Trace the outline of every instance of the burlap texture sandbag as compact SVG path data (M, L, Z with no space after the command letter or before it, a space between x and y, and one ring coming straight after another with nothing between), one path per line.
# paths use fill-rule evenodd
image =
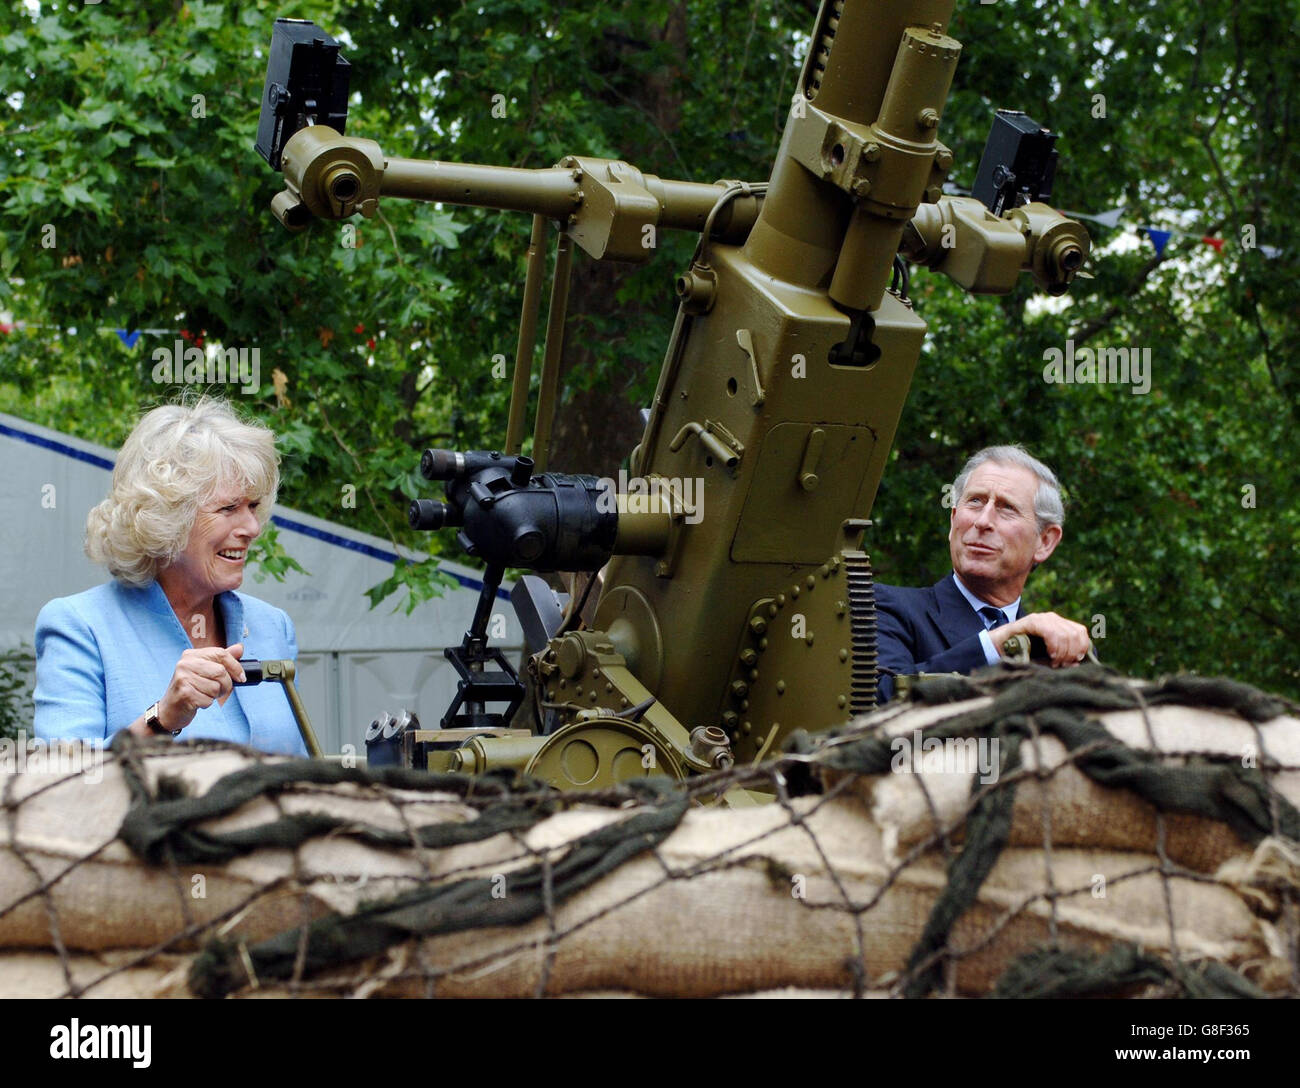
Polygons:
M219 866L146 866L116 837L130 802L121 763L110 754L94 774L35 770L0 773L0 948L49 947L58 941L71 950L155 947L192 948L219 923L231 934L253 941L332 911L353 909L360 898L395 894L462 862L468 847L451 848L433 855L369 849L342 836L305 843L299 850L261 850ZM379 791L344 784L325 790L303 790L282 795L277 803L260 797L205 826L214 831L253 827L286 812L321 811L400 831L405 821L465 821L476 815L456 798ZM192 795L202 794L219 778L259 761L257 757L226 747L198 751L160 747L140 762L152 790L164 776ZM511 853L507 839L475 845L474 861Z
M778 806L746 811L692 810L653 855L636 859L527 927L491 928L405 943L381 958L313 977L310 991L390 996L517 997L611 990L664 996L702 997L779 988L848 989L861 977L868 987L902 971L947 878L940 859L927 857L900 872L885 865L878 830L855 798L804 798L787 811ZM1076 893L1056 903L1057 936L1064 941L1102 951L1117 941L1135 941L1152 950L1169 949L1169 915L1155 857L1097 851L1053 851L1050 870L1041 850L1010 850L998 864L956 932L956 993L986 993L1010 961L1048 936L1052 911L1046 892ZM1234 965L1269 958L1270 939L1263 924L1232 890L1176 877L1169 882L1179 953ZM558 846L625 813L574 811L547 819L526 837L534 849ZM1093 896L1098 874L1105 878L1104 897Z
M155 954L142 961L138 951L121 951L97 954L74 953L64 956L41 950L0 950L0 999L25 998L54 998L72 995L93 998L143 998L187 996L183 983L186 958L177 955Z
M702 997L776 989L849 990L860 976L869 988L902 972L946 879L941 860L931 855L898 872L885 865L878 831L859 801L844 799L796 801L799 825L779 806L743 812L692 810L653 855L639 858L531 924L507 929L482 929L406 943L377 958L313 977L307 991L374 996L517 997L613 990L656 996ZM956 993L986 994L1011 960L1048 938L1053 910L1046 893L1075 893L1056 900L1056 934L1062 943L1102 951L1118 940L1167 951L1172 930L1156 857L1095 851L1054 851L1049 866L1040 850L1010 850L1001 859L954 933ZM1242 899L1227 888L1176 877L1168 882L1179 954L1236 965L1269 959L1271 936ZM599 825L625 816L606 812L571 812L550 818L527 836L532 847L558 846Z
M659 996L750 994L783 989L863 993L888 988L918 967L909 962L949 879L943 856L934 849L899 864L900 823L878 824L881 784L923 776L887 775L844 781L827 793L748 809L690 808L645 849L575 893L511 926L472 924L458 932L393 941L382 955L349 954L347 923L404 890L492 885L505 897L530 866L561 864L584 835L666 808L643 793L599 806L570 797L568 810L536 816L525 828L447 847L375 846L337 830L290 849L260 847L218 865L146 865L115 838L129 804L128 778L114 755L97 783L55 772L0 775L0 949L68 948L70 961L89 949L207 949L194 966L228 954L207 942L218 937L239 951L222 968L240 996L305 995L519 996L620 992ZM986 994L1013 960L1046 941L1101 952L1123 941L1176 960L1220 962L1256 979L1285 977L1282 950L1255 873L1239 867L1230 880L1162 874L1148 841L1135 850L1041 846L1043 821L1024 778L1013 822L1034 827L1026 846L1005 849L937 951L952 993ZM486 820L494 809L453 796L348 782L288 788L196 825L214 832L262 827L288 811L329 813L355 824L401 831L414 825ZM178 745L134 756L150 795L203 795L249 764L275 762L219 745L196 751ZM298 926L319 917L331 925L331 954L303 974L279 969L304 946ZM900 732L961 709L952 705L882 714ZM164 979L123 971L122 983L177 993L182 972L172 968ZM1207 740L1169 720L1167 747L1198 751ZM59 985L48 972L38 980L26 960L31 986ZM1034 758L1029 740L1021 748L1027 764Z
M1042 735L1021 745L1015 809L1008 845L1027 847L1044 845L1156 852L1157 808L1130 791L1100 785L1075 766L1065 745L1053 735ZM869 802L874 820L881 828L886 856L893 861L903 857L917 844L932 843L946 831L953 843L960 843L978 774L973 759L946 766L937 753L921 755L918 774L912 758L914 732L944 722L990 701L983 699L931 707L918 706L880 716L883 734L909 741L907 748L898 747L899 769L884 775L859 777L856 787ZM1155 706L1143 711L1112 711L1095 717L1114 738L1138 750L1159 752L1163 762L1177 766L1190 757L1208 755L1250 760L1258 766L1267 758L1293 770L1265 770L1273 787L1293 804L1300 805L1300 719L1280 717L1256 727L1238 717L1214 710L1177 706ZM1230 858L1251 848L1224 822L1186 813L1168 812L1164 815L1166 855L1175 863L1209 874Z

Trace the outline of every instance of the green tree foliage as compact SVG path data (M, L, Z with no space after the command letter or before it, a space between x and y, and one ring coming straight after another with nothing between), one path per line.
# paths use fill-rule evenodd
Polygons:
M22 731L30 725L33 713L32 690L34 662L30 645L24 643L17 647L0 653L0 741L17 739Z
M649 174L701 181L766 178L795 83L816 4L670 0L562 6L549 0L188 3L10 5L0 17L1 307L28 325L0 338L0 408L116 446L140 409L175 392L153 382L153 352L175 338L146 334L132 350L101 328L185 328L193 341L261 349L260 390L234 399L277 429L284 454L285 502L435 552L455 545L403 528L404 499L417 493L416 453L423 445L494 446L502 440L509 384L492 359L513 359L528 220L516 215L386 201L382 217L354 224L361 244L350 249L337 222L290 237L268 214L279 180L251 150L272 19L310 17L343 39L354 69L349 134L378 140L387 154L536 167L573 153L626 158ZM1029 584L1029 604L1105 623L1102 658L1131 672L1220 671L1299 695L1296 442L1300 325L1295 306L1300 238L1288 211L1297 192L1295 3L1085 0L1068 6L1001 1L959 5L950 30L965 49L940 133L955 153L954 181L970 184L995 106L1020 108L1062 134L1055 204L1089 213L1125 207L1122 229L1094 228L1093 278L1046 304L1027 282L1008 299L971 298L935 274L916 273L912 295L930 330L867 540L883 579L921 585L947 570L943 490L967 453L989 442L1020 441L1059 470L1071 498L1065 544ZM637 439L636 411L652 390L672 322L671 284L694 240L665 233L653 261L636 268L576 260L553 466L575 471L611 472ZM1152 389L1044 383L1045 350L1075 346L1150 349ZM1223 238L1222 251L1176 236L1161 261L1131 227L1139 222ZM413 601L436 589L428 564L402 564L372 597L407 589Z
M1089 623L1104 616L1103 660L1140 674L1188 669L1232 676L1300 694L1297 611L1300 606L1300 491L1295 470L1300 321L1295 304L1300 233L1287 211L1297 193L1296 89L1286 73L1299 61L1295 3L1148 3L1083 3L1031 16L1019 5L961 6L952 33L967 45L944 126L959 163L975 163L990 108L1014 105L1062 134L1056 206L1091 212L1125 208L1121 231L1093 225L1095 280L1075 285L1065 306L1042 306L1023 288L1004 300L974 300L933 277L920 277L918 308L932 328L874 514L882 577L923 584L947 571L946 512L937 501L968 453L990 442L1021 441L1055 468L1070 493L1065 542L1027 587L1027 605L1055 609ZM1150 349L1152 388L1144 397L1117 385L1049 385L1043 381L1044 350L1074 346ZM1222 238L1221 252L1195 238L1174 238L1160 260L1147 240L1134 246L1133 223Z

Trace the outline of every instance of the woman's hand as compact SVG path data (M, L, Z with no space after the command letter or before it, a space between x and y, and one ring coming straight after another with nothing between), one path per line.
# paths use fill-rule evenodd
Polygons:
M163 727L174 732L190 725L198 710L209 706L215 701L222 706L231 693L234 683L244 681L245 673L239 661L243 652L242 642L227 648L211 647L185 650L181 657L166 692L159 701L158 718Z

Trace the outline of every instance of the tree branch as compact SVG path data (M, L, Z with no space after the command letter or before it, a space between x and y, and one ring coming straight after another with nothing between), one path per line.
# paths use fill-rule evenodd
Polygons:
M681 178L688 181L693 175L688 165L671 138L663 129L651 113L641 104L629 98L623 94L608 80L593 71L591 76L598 81L615 97L621 102L643 115L650 124L657 132L676 160L682 171Z
M1156 254L1145 263L1123 295L1120 301L1113 304L1103 313L1081 327L1070 335L1077 348L1108 328L1129 306L1131 299L1164 260L1162 256Z
M323 422L339 446L351 459L355 465L359 480L364 479L365 471L358 457L346 443L330 421L324 407L323 401L318 399L315 403ZM400 546L390 525L376 504L368 487L362 487L375 515L383 526L390 541L393 545L395 552L399 550Z
M1289 627L1276 617L1252 606L1243 604L1241 610L1266 622L1292 639L1300 639L1300 628Z

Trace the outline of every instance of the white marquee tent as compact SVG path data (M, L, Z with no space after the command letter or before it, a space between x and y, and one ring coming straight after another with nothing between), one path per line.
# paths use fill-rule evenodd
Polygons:
M390 575L395 554L391 542L277 505L274 517L284 548L309 574L288 573L283 584L269 577L258 583L251 567L241 590L286 610L295 623L300 648L297 684L323 749L328 753L353 743L363 755L365 727L383 712L415 711L424 725L436 726L456 689L456 674L441 649L459 643L471 620L481 587L479 571L444 559L441 566L461 583L441 598L418 605L408 617L396 594L372 610L364 591ZM46 600L75 593L107 580L107 573L89 562L82 551L87 511L106 496L116 452L0 413L0 570L0 651L32 643L36 615ZM517 662L524 638L508 598L509 583L501 588L493 615L493 642Z

